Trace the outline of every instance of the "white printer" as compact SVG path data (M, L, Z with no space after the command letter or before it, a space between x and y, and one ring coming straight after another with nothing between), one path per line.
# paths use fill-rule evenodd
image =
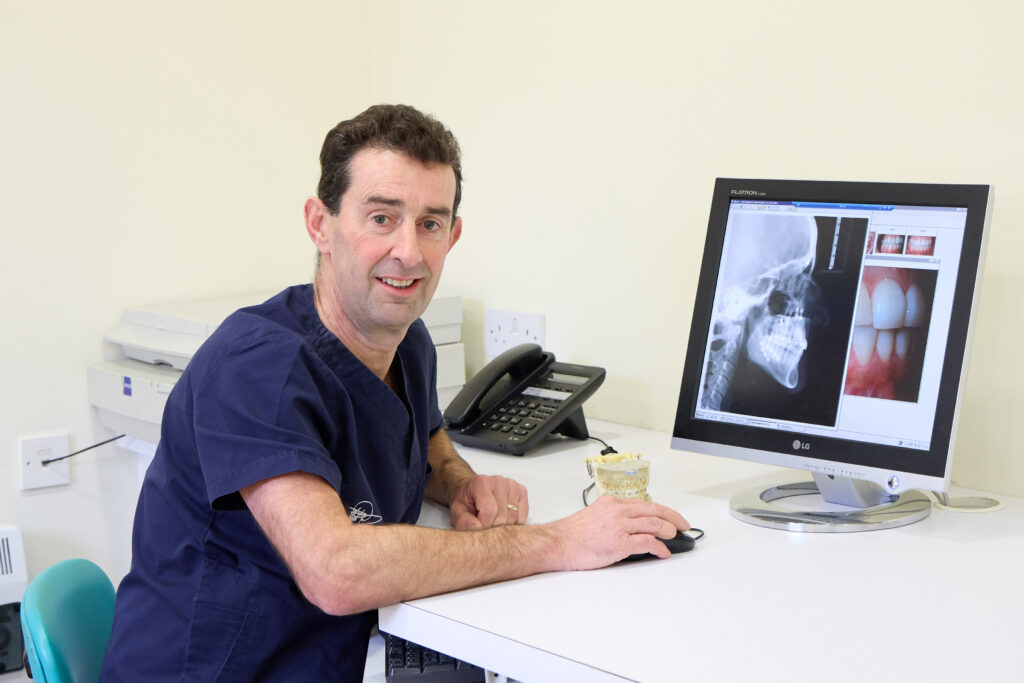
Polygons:
M23 641L20 620L20 604L24 593L28 585L28 577L22 536L18 528L12 525L0 524L0 674L17 670L22 668Z
M90 402L97 410L99 423L105 428L132 437L132 441L121 445L151 457L159 437L161 420L166 399L191 357L226 317L239 308L260 303L272 295L254 294L147 306L124 310L121 323L105 333L104 338L118 347L124 357L92 364L88 369L88 387ZM461 341L462 315L461 297L435 297L422 317L435 344L438 360L438 399L442 410L465 384L465 351Z

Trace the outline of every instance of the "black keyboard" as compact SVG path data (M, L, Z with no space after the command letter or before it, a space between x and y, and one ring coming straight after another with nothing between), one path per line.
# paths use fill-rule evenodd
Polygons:
M386 633L382 633L385 639L385 673L387 681L421 681L425 683L486 683L486 673L483 669L420 645Z

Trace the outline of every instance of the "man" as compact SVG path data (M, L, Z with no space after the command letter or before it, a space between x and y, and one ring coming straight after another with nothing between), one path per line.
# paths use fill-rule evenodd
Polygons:
M421 316L436 288L447 253L460 237L461 162L456 139L440 123L408 106L376 106L331 130L324 143L318 196L305 202L305 225L319 253L314 285L297 286L228 318L197 353L168 399L158 452L145 478L136 515L131 570L119 587L114 626L104 665L104 680L360 680L376 607L408 599L544 571L596 568L639 552L669 555L662 541L689 525L678 513L658 505L602 499L574 516L549 525L525 526L529 507L526 488L510 479L477 475L455 451L443 430L435 392L436 358ZM455 531L414 527L424 496L449 506Z

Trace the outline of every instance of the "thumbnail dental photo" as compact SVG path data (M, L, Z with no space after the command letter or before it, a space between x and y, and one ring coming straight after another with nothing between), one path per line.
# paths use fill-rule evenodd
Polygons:
M902 254L916 256L932 256L935 252L936 235L909 235L884 232L879 234L873 231L869 234L866 246L866 254L896 255Z

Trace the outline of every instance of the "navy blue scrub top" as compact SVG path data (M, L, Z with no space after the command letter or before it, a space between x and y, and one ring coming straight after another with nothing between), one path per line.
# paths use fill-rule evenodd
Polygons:
M436 397L436 354L423 321L414 322L396 355L404 386L404 401L357 359L321 322L315 309L311 284L287 289L263 304L240 310L226 320L195 355L167 400L159 446L143 483L135 518L132 566L117 592L114 626L104 663L103 680L145 681L360 681L375 611L347 617L329 616L305 599L238 494L243 487L280 474L301 471L319 475L337 490L354 523L414 523L419 515L428 473L428 440L442 425Z

